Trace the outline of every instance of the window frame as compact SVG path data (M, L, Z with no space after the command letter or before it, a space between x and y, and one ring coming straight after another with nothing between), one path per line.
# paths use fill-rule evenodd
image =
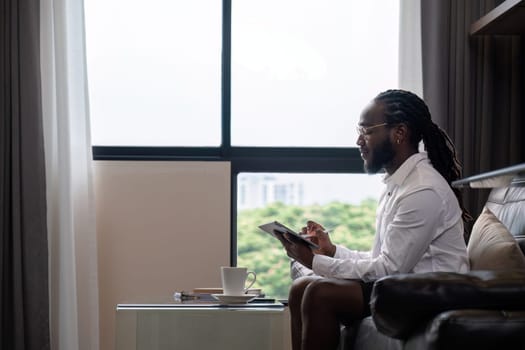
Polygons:
M140 146L92 146L93 160L118 161L126 160L133 161L226 161L230 162L231 167L230 240L230 262L232 267L237 265L237 175L242 172L261 173L283 172L290 173L364 173L362 160L357 147L235 147L231 145L231 12L232 0L223 0L222 27L221 97L221 145L217 147L160 147L152 146L148 147Z

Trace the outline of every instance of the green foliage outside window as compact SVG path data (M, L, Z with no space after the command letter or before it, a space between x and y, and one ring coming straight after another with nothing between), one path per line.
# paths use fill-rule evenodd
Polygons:
M331 238L334 243L343 245L351 249L362 250L370 250L372 245L375 229L375 217L377 201L373 199L363 200L360 205L355 205L338 202L333 202L325 205L297 206L284 205L278 202L263 208L252 209L240 211L238 217L238 254L237 265L245 267L257 273L257 281L253 288L262 288L264 293L268 296L279 298L287 298L289 288L291 284L290 271L290 261L279 241L259 229L258 225L276 220L298 231L305 225L307 220L313 220L332 230Z

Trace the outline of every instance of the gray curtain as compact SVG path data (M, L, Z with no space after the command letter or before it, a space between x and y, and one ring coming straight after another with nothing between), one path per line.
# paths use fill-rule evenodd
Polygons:
M468 176L524 162L525 158L525 123L523 119L525 97L524 46L523 37L518 35L469 37L470 25L498 5L502 1L488 0L422 0L422 45L424 97L430 107L433 118L450 136L456 145L459 157L463 165L463 176ZM466 189L463 194L466 207L475 218L479 214L489 191Z
M23 0L1 0L0 5L0 204L1 215L0 264L1 287L0 292L0 349L49 349L48 256L47 247L45 173L41 109L39 55L39 1Z

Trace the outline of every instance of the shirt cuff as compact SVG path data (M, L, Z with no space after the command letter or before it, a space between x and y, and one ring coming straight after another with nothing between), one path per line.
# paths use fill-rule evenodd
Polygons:
M339 254L341 251L341 250L337 244L336 247L336 248L333 258L340 259L338 258L342 258L343 257Z
M330 276L330 266L333 262L333 258L324 255L316 254L313 259L312 266L314 273L320 276L324 276L325 277Z

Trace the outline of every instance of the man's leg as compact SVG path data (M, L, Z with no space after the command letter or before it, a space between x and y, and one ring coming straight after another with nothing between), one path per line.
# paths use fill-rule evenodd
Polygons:
M291 327L292 349L295 350L301 350L302 334L302 319L301 321L302 313L302 301L304 292L306 288L312 281L320 279L320 277L312 276L304 277L296 279L293 283L289 293L288 305L290 313L291 319Z
M328 279L323 278L311 281L305 286L302 298L301 308L302 350L325 349L336 349L339 341L341 323L348 324L361 319L367 315L368 309L364 304L361 282L352 280Z

